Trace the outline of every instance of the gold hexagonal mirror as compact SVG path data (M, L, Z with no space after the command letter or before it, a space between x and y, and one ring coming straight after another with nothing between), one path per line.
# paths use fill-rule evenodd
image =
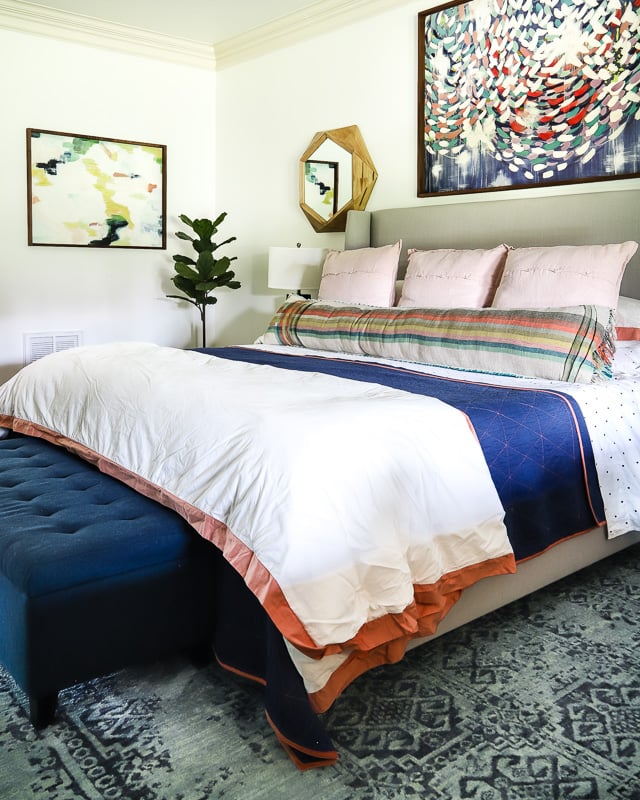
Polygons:
M345 231L347 211L365 209L377 178L377 172L358 127L354 125L316 133L308 147L300 158L299 187L299 200L302 211L317 232Z

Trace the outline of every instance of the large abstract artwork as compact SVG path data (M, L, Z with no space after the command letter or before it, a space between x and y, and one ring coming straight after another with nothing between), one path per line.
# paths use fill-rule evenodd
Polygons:
M447 4L419 14L418 196L532 187L544 185L636 177L640 174L640 0L475 0Z
M166 194L166 146L28 128L27 133L28 198L28 245L80 246L121 248L166 248L165 216Z

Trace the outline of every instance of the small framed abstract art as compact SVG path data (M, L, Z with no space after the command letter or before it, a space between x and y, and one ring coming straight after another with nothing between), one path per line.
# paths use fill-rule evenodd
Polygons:
M339 164L335 161L325 161L309 159L305 163L305 203L324 220L330 219L338 210L338 196Z
M27 128L28 245L166 249L166 146L116 139Z
M640 16L637 0L553 0L543 3L532 0L472 0L465 2L453 2L419 13L418 116L418 196L501 190L636 177L640 175Z

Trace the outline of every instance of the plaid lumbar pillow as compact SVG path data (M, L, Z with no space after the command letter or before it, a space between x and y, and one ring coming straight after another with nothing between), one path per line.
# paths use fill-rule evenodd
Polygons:
M549 309L492 309L373 308L300 300L283 305L274 316L263 338L264 344L279 344L384 358L486 373L544 378L554 380L589 383L610 377L614 350L614 312L608 308L591 305Z

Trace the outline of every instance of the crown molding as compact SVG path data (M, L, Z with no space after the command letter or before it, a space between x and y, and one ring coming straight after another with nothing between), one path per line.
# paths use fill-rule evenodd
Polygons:
M142 56L214 70L216 66L214 47L208 44L152 32L147 30L106 21L83 15L66 12L23 0L0 0L0 28L37 35L58 38L93 47L107 48Z
M305 8L215 44L209 44L152 32L144 29L111 22L80 14L63 11L25 0L0 0L0 28L37 35L58 38L93 47L105 48L212 70L225 68L336 29L406 4L411 0L320 0Z
M406 4L410 0L320 0L316 3L268 23L217 43L215 47L217 68L222 69L297 43L350 24Z

